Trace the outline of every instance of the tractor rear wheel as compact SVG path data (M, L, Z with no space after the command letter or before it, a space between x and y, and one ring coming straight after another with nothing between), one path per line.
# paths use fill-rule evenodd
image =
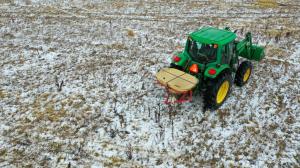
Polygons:
M207 87L204 95L204 99L205 105L207 108L216 109L220 107L224 102L227 98L230 92L230 90L232 83L232 78L230 74L231 73L224 73L215 79L209 80L207 83Z
M251 62L249 61L245 61L241 63L236 73L235 77L235 81L236 85L241 87L242 86L246 84L250 77L252 72L253 67Z

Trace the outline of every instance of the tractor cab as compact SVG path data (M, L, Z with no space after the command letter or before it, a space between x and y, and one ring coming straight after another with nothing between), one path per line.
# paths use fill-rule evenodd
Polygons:
M199 63L204 63L216 61L217 51L217 45L203 43L196 41L189 37L187 41L187 51L192 60L193 60Z
M212 62L217 62L220 64L225 60L221 58L226 56L229 58L224 58L228 61L231 59L227 56L234 54L229 52L231 51L232 53L233 42L236 37L235 33L234 33L230 31L219 29L211 27L207 27L199 30L190 34L187 41L186 46L186 51L193 61L195 61L201 64L205 63L206 64Z
M186 72L194 74L200 78L203 76L206 78L215 78L219 73L228 68L237 62L237 56L234 49L235 45L236 34L228 29L220 29L212 27L206 27L189 34L185 47L185 49L181 52L176 54L173 58L173 62L171 63L171 67L183 70ZM191 71L191 67L194 71Z

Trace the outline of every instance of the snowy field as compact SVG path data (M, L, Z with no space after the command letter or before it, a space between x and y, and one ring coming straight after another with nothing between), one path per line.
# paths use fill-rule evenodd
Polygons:
M237 0L227 1L105 1L56 0L49 2L40 0L0 0L0 167L187 167L300 167L300 1L251 0L242 2ZM163 102L164 90L155 83L155 74L160 68L168 66L174 51L182 50L187 34L205 25L215 26L221 28L228 26L233 30L238 29L238 34L242 39L247 31L251 31L255 42L266 47L266 58L259 63L253 61L254 71L248 84L241 88L234 85L230 96L220 109L203 111L202 95L194 96L193 101L170 109Z

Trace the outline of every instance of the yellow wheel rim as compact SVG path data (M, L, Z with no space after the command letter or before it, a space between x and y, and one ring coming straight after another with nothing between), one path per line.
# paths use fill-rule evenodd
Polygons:
M251 70L249 69L251 68L248 68L245 73L243 78L243 82L245 82L249 79Z
M220 87L217 94L217 102L218 104L223 102L228 92L229 88L229 83L228 81L224 81Z

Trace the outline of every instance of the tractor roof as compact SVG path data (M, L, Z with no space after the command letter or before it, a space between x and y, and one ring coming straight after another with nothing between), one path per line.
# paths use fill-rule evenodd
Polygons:
M190 36L193 40L201 42L201 43L212 44L224 45L232 41L236 38L236 34L230 31L215 28L211 27L204 27L199 30L194 32L190 34Z

